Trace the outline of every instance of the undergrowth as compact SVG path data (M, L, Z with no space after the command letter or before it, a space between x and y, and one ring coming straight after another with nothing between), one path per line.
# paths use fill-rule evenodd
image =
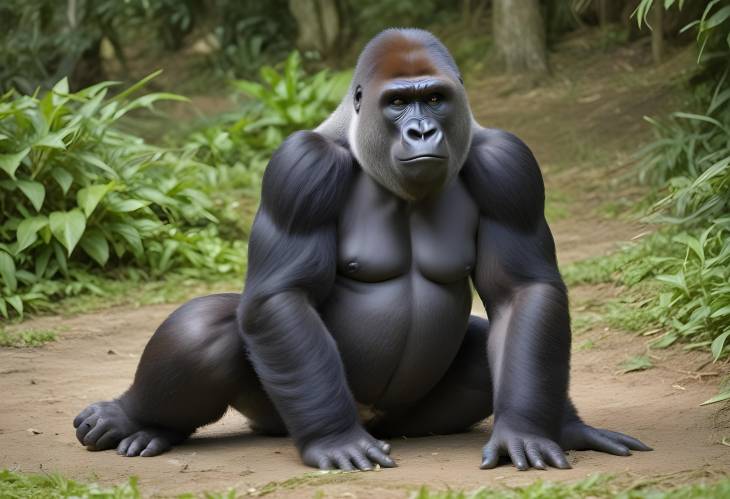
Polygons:
M575 482L556 482L537 480L530 485L515 487L482 488L469 492L453 490L434 491L425 486L410 494L411 499L576 499L585 497L635 499L667 499L724 498L730 496L730 479L726 478L713 483L700 483L676 486L662 484L660 480L641 481L631 485L623 485L606 475L593 475ZM0 473L0 497L11 499L61 498L136 499L146 496L133 476L125 484L106 487L91 483L83 483L68 479L58 474L27 474L2 469ZM347 478L360 476L360 473L308 473L305 479L296 478L283 482L273 482L258 489L251 489L240 493L232 489L222 493L210 492L195 494L189 493L177 495L180 499L191 499L195 497L204 497L208 499L232 499L237 497L266 495L284 490L309 490L332 483L346 483ZM315 498L325 495L320 488L314 492Z

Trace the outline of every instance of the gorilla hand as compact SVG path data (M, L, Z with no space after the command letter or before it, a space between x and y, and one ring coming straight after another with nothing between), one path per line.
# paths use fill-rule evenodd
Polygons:
M562 430L561 443L562 448L566 450L594 450L620 456L627 456L631 454L631 450L642 451L649 451L653 449L640 441L630 436L617 432L592 427L580 421L574 421L565 424Z
M551 466L563 469L571 468L560 445L550 438L533 431L518 430L510 427L508 423L495 423L491 437L483 449L482 469L488 469L495 468L499 463L500 456L508 455L512 462L518 470L526 470L532 467L539 469L546 469L546 463Z
M352 471L356 468L365 471L373 469L373 462L383 467L395 467L395 463L388 455L390 451L390 444L374 438L358 424L343 433L327 435L310 441L302 446L301 453L304 464L322 469L339 469L345 471Z

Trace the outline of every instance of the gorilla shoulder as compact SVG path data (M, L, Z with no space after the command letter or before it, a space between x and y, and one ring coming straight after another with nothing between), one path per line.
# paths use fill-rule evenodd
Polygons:
M301 131L290 135L274 153L265 171L262 182L262 207L279 227L288 231L305 231L334 221L348 188L353 169L353 159L349 149L318 133L309 131Z
M483 215L495 220L505 222L527 230L543 220L545 199L543 178L538 164L532 152L524 142L513 134L503 130L483 128L475 131L470 151L461 173L469 190Z

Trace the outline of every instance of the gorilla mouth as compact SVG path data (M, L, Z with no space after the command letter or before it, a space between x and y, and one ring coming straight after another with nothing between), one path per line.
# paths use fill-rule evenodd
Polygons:
M416 162L422 160L435 159L440 160L444 160L447 158L444 156L432 154L424 154L422 155L414 156L406 158L399 159L399 161L404 163L411 162Z

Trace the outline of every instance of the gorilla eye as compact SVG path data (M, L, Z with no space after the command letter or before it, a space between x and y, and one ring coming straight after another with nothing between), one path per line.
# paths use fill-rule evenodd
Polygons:
M442 96L438 94L433 94L428 97L428 103L434 105L440 103L442 100Z
M406 105L406 103L404 99L400 97L395 97L390 101L390 105L396 107L402 107Z

